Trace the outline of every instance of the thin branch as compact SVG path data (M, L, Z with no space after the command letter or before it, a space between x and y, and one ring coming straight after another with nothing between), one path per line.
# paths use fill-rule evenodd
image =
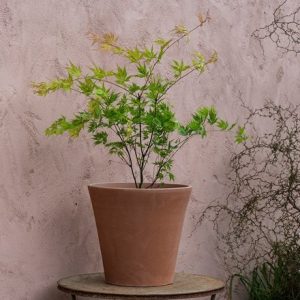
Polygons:
M294 10L289 13L281 15L282 9L288 1L284 0L282 3L277 6L273 12L273 21L270 23L255 30L251 35L260 41L265 39L269 39L275 44L277 48L284 50L286 52L292 52L296 54L296 55L300 53L300 16L298 16L300 11L300 6L297 6Z
M115 125L116 131L115 131L118 136L122 142L125 148L125 150L128 156L129 162L129 166L131 170L132 175L134 179L135 186L138 187L137 181L136 178L134 171L133 164L130 152L127 146L127 144L125 140L123 138L119 127L117 126L119 125Z
M172 160L172 159L181 148L187 143L189 139L195 135L196 134L191 134L191 135L187 137L183 140L179 142L176 150L172 152L169 156L161 161L162 162L159 167L153 180L151 184L146 187L147 188L151 188L157 181L162 168L170 161Z

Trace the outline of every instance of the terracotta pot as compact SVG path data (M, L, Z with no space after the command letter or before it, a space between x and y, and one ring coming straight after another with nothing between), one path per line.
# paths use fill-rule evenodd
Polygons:
M173 283L177 255L184 217L191 191L191 186L171 184L166 184L162 187L156 187L149 189L136 189L133 184L117 183L110 184L93 184L88 187L94 211L102 256L106 283L125 286L159 286Z

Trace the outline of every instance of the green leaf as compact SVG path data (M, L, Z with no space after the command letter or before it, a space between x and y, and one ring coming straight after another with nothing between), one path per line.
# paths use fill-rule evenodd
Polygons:
M128 76L127 72L126 67L121 68L121 67L118 66L117 70L118 71L114 73L116 80L116 82L122 85L123 85L130 80L130 76Z
M72 126L68 131L69 135L72 137L78 137L80 132L84 127L84 125L82 124L78 124L77 126L73 126L72 124Z
M111 143L107 143L106 145L109 149L109 153L112 154L119 155L117 156L122 156L123 154L124 143L122 142L109 142Z
M216 123L218 119L217 117L217 113L214 107L212 107L214 106L210 107L208 113L208 117L207 119L209 124L212 125Z
M95 145L104 144L108 143L107 142L108 134L106 132L102 131L101 132L97 132L97 133L93 135L93 137Z
M79 86L80 91L84 94L84 95L89 96L91 95L95 87L95 85L91 78L87 76L88 77L85 77L84 81L80 81Z
M66 78L57 78L48 82L33 83L34 92L42 96L58 90L67 91L71 90L78 91L85 96L87 105L86 111L78 113L69 121L64 116L55 121L46 131L47 135L67 133L73 137L78 136L82 129L86 127L93 139L95 144L101 144L108 149L111 154L118 155L126 164L130 163L130 154L135 155L134 150L138 150L137 157L133 160L133 164L142 162L143 151L148 151L145 158L146 163L153 164L158 174L156 179L161 180L167 179L174 180L174 176L171 170L173 161L169 159L181 147L181 143L195 134L206 136L206 128L207 124L214 125L223 130L229 130L230 126L226 121L218 119L216 111L213 107L203 107L199 109L192 115L192 119L186 124L179 123L175 116L173 108L168 104L165 95L173 85L177 83L180 78L196 68L200 72L204 71L206 64L216 62L217 56L215 52L206 63L204 56L199 51L194 55L192 63L188 64L179 59L171 61L170 69L175 76L159 75L161 70L154 69L159 63L166 51L174 42L177 38L172 35L173 39L157 39L152 47L136 47L129 49L118 44L116 36L110 32L101 36L92 33L91 40L101 48L120 55L123 59L134 64L129 70L123 64L112 71L106 70L96 65L92 65L87 74L83 74L81 68L71 62L66 68L68 73ZM180 35L187 35L188 31L184 25L178 25L174 32ZM240 130L235 140L239 141L245 138L245 133ZM117 140L109 140L108 129L114 131L113 137ZM125 146L129 147L129 153L125 151ZM110 81L105 79L110 76ZM176 132L179 136L175 136Z
M208 123L212 125L216 123L218 119L216 111L214 107L203 107L199 109L198 109L194 115L193 113L192 120L188 123L187 128L189 135L193 132L201 135L201 137L206 137L207 133L205 126L205 122L207 121Z
M238 142L238 144L244 142L248 139L248 136L246 134L245 129L246 128L242 127L239 126L235 136L235 140L237 144Z
M84 127L85 123L87 123L90 119L90 114L86 112L82 112L75 115L75 118L70 121L70 125L68 129L68 132L71 137L78 137L80 132Z
M72 78L67 78L69 79L61 79L59 80L60 88L64 90L65 91L70 91L73 84L73 82Z
M209 107L203 107L199 109L198 109L194 115L193 113L193 119L198 122L200 123L198 124L203 124L207 119L209 115L210 109Z
M169 172L168 171L168 176L170 181L174 181L175 179L175 177L173 173Z
M158 80L154 80L149 84L147 89L148 89L147 95L150 99L154 100L158 98L161 94L165 93L166 90L168 86L168 83L164 83L162 80L156 79Z
M146 65L144 64L138 64L137 67L138 72L137 76L141 78L144 78L148 76L149 75L149 71Z
M233 127L230 127L228 122L224 120L220 119L216 122L218 123L216 124L218 128L219 128L223 131L228 130L229 128L229 130Z
M105 99L106 103L107 104L109 105L115 102L118 98L119 94L114 92L110 92L107 98Z
M62 117L53 122L45 131L45 135L47 136L54 135L60 135L62 134L70 128L71 124L66 119L66 117L62 116Z
M189 135L189 130L186 126L180 125L179 125L178 129L178 133L183 136L185 136Z
M38 95L41 96L46 96L49 92L48 86L47 83L43 82L35 83L37 82L32 82L31 85L32 89L33 87L33 92Z
M160 46L160 50L158 54L158 57L157 58L159 62L163 56L165 52L165 50L167 47L172 41L172 39L167 40L160 38L156 40L155 39L155 43Z
M69 76L68 78L58 78L51 81L47 83L46 82L34 83L34 81L31 85L35 94L37 94L40 96L45 96L51 92L54 92L58 90L70 91L73 84L73 80L72 77Z
M204 72L206 64L206 62L205 58L202 53L201 53L197 51L194 56L195 57L192 61L193 65L197 71L198 70L200 73Z
M128 49L127 52L127 58L133 63L139 62L143 57L143 54L145 54L136 47L133 49Z
M132 83L132 84L128 86L128 88L129 92L133 94L137 91L141 89L142 88L135 83Z
M143 54L143 55L147 62L150 62L157 57L157 55L154 51L152 46L149 50L149 48L145 48Z
M114 75L115 74L111 71L107 71L99 67L95 66L93 67L95 68L91 68L92 72L93 72L94 76L95 79L100 80L104 79L106 77Z
M104 100L107 100L108 99L110 94L110 90L106 88L104 84L100 85L102 86L96 86L94 89L94 93L95 95L100 97Z
M70 62L70 65L65 68L67 69L69 76L71 76L72 78L76 78L80 77L82 72L80 67L75 65L74 64Z
M45 132L46 136L53 135L60 135L67 131L71 137L77 137L84 126L90 119L90 115L86 112L82 112L77 114L76 114L74 119L70 121L67 120L64 116L60 118L51 124L51 126L46 129Z
M172 39L167 40L162 38L158 38L158 39L154 41L157 45L161 46L161 48L164 48L168 46L172 40Z
M190 66L185 64L183 61L184 60L179 61L175 60L173 60L173 62L171 66L173 70L174 76L175 78L179 78L182 74L182 73L190 68Z
M101 113L100 103L98 99L91 99L88 103L88 110L95 118L99 118Z

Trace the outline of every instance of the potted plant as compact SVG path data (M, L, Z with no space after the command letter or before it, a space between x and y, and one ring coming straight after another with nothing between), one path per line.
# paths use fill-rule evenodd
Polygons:
M234 126L219 118L214 107L200 107L192 116L191 120L185 124L179 122L165 96L170 89L193 72L203 73L209 64L217 62L217 55L215 51L207 60L200 52L195 52L191 62L187 63L182 60L173 60L171 65L172 77L161 76L157 71L157 67L166 55L169 49L200 27L208 20L207 16L199 16L200 23L190 31L183 25L175 26L174 36L169 39L158 39L149 47L126 47L119 44L116 35L109 33L102 35L90 34L91 40L103 50L109 51L125 59L129 64L112 70L106 70L97 65L92 66L87 73L83 73L82 68L72 63L66 67L67 75L47 82L33 83L34 92L41 96L60 90L67 92L78 92L87 98L87 107L78 113L70 121L65 117L59 117L46 131L46 135L59 135L65 133L77 138L82 129L86 128L93 138L95 145L101 145L108 149L110 154L118 157L131 171L133 183L108 183L92 184L88 186L94 211L102 255L106 281L113 284L132 286L158 286L172 283L173 279L180 236L186 208L191 191L191 186L175 184L163 184L164 180L174 181L172 169L174 155L193 137L197 135L203 138L207 135L207 126L214 126L224 131L229 130ZM145 173L147 166L153 169L153 176L150 182L145 182ZM235 140L242 141L245 137L243 128L239 128Z

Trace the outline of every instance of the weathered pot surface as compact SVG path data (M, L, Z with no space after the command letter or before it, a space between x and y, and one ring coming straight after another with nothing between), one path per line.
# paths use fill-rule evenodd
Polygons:
M152 188L136 189L134 184L124 183L104 183L102 184L92 184L88 186L94 211L104 268L106 282L113 284L125 286L158 286L170 284L173 282L179 243L186 209L191 191L191 186L175 184L156 185Z

